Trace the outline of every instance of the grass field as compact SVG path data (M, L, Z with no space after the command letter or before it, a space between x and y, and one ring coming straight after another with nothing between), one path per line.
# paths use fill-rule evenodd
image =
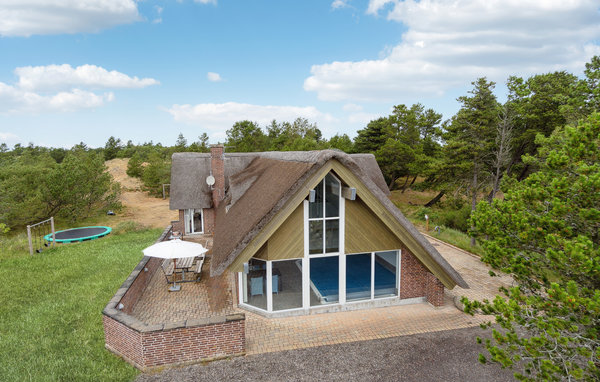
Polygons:
M142 257L141 250L154 242L160 233L159 229L136 230L132 225L124 226L105 238L81 243L65 245L30 256L23 241L23 235L1 240L0 277L2 284L0 292L0 381L127 381L133 379L138 371L105 349L101 310Z

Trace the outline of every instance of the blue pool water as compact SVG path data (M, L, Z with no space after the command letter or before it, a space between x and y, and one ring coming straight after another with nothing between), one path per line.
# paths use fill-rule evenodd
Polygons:
M332 257L314 258L310 259L310 275L311 281L321 296L326 301L336 300L339 293L338 281L339 279L339 259L336 255ZM354 255L346 257L346 287L348 299L359 298L370 296L371 280L371 275L370 271L371 263L370 255ZM375 264L375 295L395 293L396 277L394 273L376 261Z

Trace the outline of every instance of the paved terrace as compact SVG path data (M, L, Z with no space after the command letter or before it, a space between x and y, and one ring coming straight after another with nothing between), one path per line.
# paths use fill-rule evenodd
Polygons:
M232 293L233 277L230 273L218 278L209 278L210 256L209 251L202 273L201 281L197 283L184 283L180 292L168 293L165 278L160 269L156 273L131 315L149 324L184 321L193 318L206 318L211 316L242 312L246 314L246 349L248 354L253 354L393 337L446 330L472 327L490 319L490 317L466 315L454 306L453 297L463 295L476 299L493 298L501 285L509 286L512 281L508 276L491 278L488 274L488 269L476 256L432 238L427 237L444 257L463 277L472 288L467 290L457 287L451 291L445 290L445 306L436 308L426 303L352 311L279 318L267 318L239 308L233 303ZM200 242L206 245L206 237L200 237Z

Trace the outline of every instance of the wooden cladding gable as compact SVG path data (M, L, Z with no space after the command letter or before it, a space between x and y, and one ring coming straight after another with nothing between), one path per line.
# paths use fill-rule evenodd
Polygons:
M251 256L259 259L272 261L273 260L280 260L300 258L304 257L304 223L303 221L304 215L302 202L292 213L279 227L267 241L256 253ZM242 271L243 262L237 261L232 270L235 271ZM249 261L249 258L244 260Z
M266 258L260 257L266 260L279 260L301 258L304 256L304 239L303 204L301 203L279 228L275 232L267 241L267 249Z
M345 253L358 253L399 249L403 246L402 243L370 208L358 197L356 200L352 201L347 200L345 204Z

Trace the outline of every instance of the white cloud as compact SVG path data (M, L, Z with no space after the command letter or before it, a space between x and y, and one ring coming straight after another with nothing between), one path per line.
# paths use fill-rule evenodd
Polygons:
M207 75L207 79L212 82L218 82L222 81L222 78L219 73L212 72L208 72Z
M19 137L15 134L7 132L0 132L0 142L6 143L10 143L17 142L19 139Z
M344 111L353 112L358 112L363 110L363 106L351 103L350 103L343 105L343 109Z
M212 4L216 5L217 4L217 0L194 0L195 2L203 4Z
M534 0L403 0L371 0L367 12L375 15L384 10L388 19L403 23L407 28L400 44L385 52L381 58L361 61L332 62L311 67L311 76L304 81L304 90L317 92L320 100L388 101L417 96L441 96L449 89L467 85L480 75L503 83L509 74L526 75L556 70L580 70L593 54L600 54L600 47L596 42L600 37L600 21L597 2L592 0L550 1L542 2Z
M191 105L187 104L181 105L176 104L167 110L173 117L176 121L202 127L214 132L223 132L231 127L235 122L243 120L248 120L256 122L263 126L268 124L274 119L280 121L292 121L299 117L307 118L310 122L316 122L320 129L326 129L328 124L334 123L337 120L330 115L322 112L312 106L303 107L289 106L254 105L250 104L231 102L218 104L210 103Z
M63 34L95 32L118 25L131 23L140 20L136 1L132 0L1 0L0 5L0 36L23 36L53 34Z
M164 8L157 5L155 5L154 8L157 14L157 17L151 22L155 24L162 23L162 18L161 16L164 9Z
M50 111L67 112L80 109L95 108L113 100L115 95L109 91L99 94L92 92L93 89L105 89L138 88L158 84L156 80L149 78L140 79L136 77L131 77L116 71L108 71L104 68L92 65L84 65L74 68L67 64L31 67L19 67L14 70L19 79L15 85L11 85L0 82L0 113L34 113Z
M369 122L378 118L382 116L377 114L372 113L359 112L355 113L351 113L348 117L348 122L352 124L365 125L369 123Z
M139 79L138 77L132 77L114 70L110 71L98 66L92 65L82 65L74 68L67 64L61 65L35 66L19 67L15 69L15 73L19 78L18 84L22 89L31 90L51 90L66 89L74 87L107 88L139 88L159 84L157 80L150 78Z
M332 10L333 9L337 9L344 8L349 6L348 2L350 1L348 0L334 0L331 5Z

